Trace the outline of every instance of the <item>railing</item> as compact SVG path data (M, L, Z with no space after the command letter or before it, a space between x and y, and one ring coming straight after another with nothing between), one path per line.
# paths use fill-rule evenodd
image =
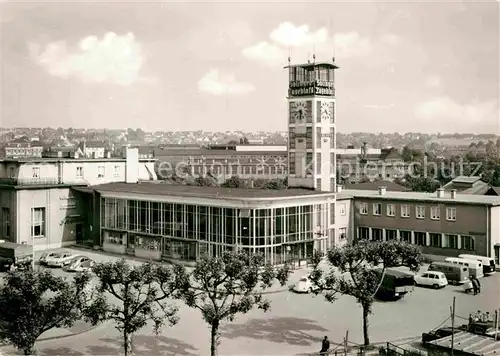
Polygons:
M24 186L29 185L27 186L36 185L45 185L68 184L78 184L87 183L84 179L72 182L57 178L50 178L0 178L0 185L15 185Z

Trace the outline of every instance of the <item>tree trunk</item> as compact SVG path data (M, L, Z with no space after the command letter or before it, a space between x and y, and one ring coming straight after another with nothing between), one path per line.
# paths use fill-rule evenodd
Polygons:
M30 346L24 349L23 351L23 355L35 355L36 353L36 349L35 351L34 345L30 345Z
M130 356L132 353L132 334L126 333L128 332L123 332L123 336L124 356Z
M363 332L364 342L364 346L368 346L370 345L369 332L368 334L369 323L369 319L368 321L369 315L369 306L365 305L362 305L363 313Z
M217 356L218 350L218 338L219 322L217 321L215 322L213 322L211 326L211 346L210 355L213 356Z

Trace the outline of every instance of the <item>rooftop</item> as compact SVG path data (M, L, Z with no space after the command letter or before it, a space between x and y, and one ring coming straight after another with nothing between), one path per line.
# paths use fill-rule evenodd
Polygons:
M411 189L398 184L391 181L382 180L378 181L359 183L345 184L344 189L353 190L377 190L381 187L386 187L386 191L397 191L402 192L411 191Z
M345 189L341 192L345 195L349 195L355 198L364 198L386 200L420 201L444 203L456 203L480 205L500 206L500 197L496 196L490 196L466 194L461 194L457 193L455 198L451 198L451 193L445 192L445 197L438 197L436 193L408 192L402 192L386 191L382 196L378 190L353 190Z
M84 157L80 158L43 158L37 157L15 158L4 158L0 158L0 163L46 163L69 162L76 162L74 161L83 162L118 162L125 161L126 158L117 157L107 158L88 158ZM139 158L139 162L155 161L155 159L151 158Z
M331 68L338 69L339 67L333 62L308 62L308 63L289 65L284 67L284 68L303 67L309 67L322 66L326 66Z
M244 199L253 200L291 199L301 197L326 197L335 195L331 192L323 192L306 189L298 189L292 188L284 190L251 189L239 188L208 187L179 185L145 181L136 184L126 183L110 183L88 187L99 192L123 193L130 194L160 195L190 197L236 200Z

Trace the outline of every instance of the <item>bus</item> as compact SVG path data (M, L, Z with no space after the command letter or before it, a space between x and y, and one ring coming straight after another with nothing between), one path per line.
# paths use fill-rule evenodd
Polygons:
M376 294L378 298L388 300L397 300L402 298L406 294L414 290L414 279L413 275L408 273L396 270L390 269L385 270L384 278ZM383 269L382 268L378 268L374 270L380 277L382 277Z
M469 260L476 260L481 262L483 266L483 271L484 275L491 275L495 273L496 271L495 263L493 258L483 256L475 255L463 254L461 254L457 257Z

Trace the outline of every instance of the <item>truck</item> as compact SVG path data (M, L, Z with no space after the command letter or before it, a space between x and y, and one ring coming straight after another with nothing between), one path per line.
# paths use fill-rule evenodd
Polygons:
M386 300L396 300L401 299L405 295L410 292L414 290L414 278L412 274L401 271L390 269L386 269L384 275L383 280L376 294L378 298ZM374 270L382 279L383 272L383 268L378 268Z
M0 271L7 271L11 269L11 266L22 269L30 268L32 262L33 254L32 246L25 244L20 244L3 240L0 240Z

